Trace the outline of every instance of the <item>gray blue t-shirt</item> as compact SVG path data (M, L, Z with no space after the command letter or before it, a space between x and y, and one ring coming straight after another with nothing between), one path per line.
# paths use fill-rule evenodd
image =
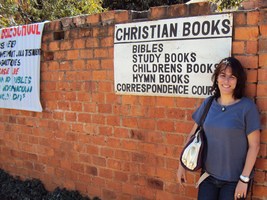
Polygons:
M254 131L261 129L259 112L254 102L250 99L244 96L241 100L234 104L225 107L223 112L222 106L214 99L204 123L204 128L207 139L207 156L205 164L205 170L217 179L228 181L238 181L244 167L248 146L247 135ZM208 97L192 115L194 120L198 125L200 122L200 118L203 112L204 108L208 101Z

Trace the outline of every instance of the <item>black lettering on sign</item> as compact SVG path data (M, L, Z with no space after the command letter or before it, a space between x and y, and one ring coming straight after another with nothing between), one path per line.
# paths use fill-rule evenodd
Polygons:
M171 94L189 94L189 89L188 85L177 85L179 84L171 85L167 85L149 84L131 83L118 83L116 86L116 90L119 92L124 92L143 93L152 93Z
M134 54L133 57L133 63L150 63L159 62L160 60L160 58L161 54Z
M148 83L155 83L156 78L155 74L133 74L133 82Z
M134 64L132 68L132 71L136 73L150 73L153 71L151 70L153 69L149 68L149 64Z
M5 45L4 41L3 43L2 41L0 44L0 49L4 49Z
M213 36L214 35L223 36L221 35L227 34L229 33L231 29L230 25L231 23L229 19L226 19L222 20L215 20L200 22L184 22L183 25L183 30L182 32L183 36L198 36L205 35L203 36L209 35Z
M137 26L121 28L117 28L115 33L115 37L117 41L137 40L144 39L149 39L147 38L155 39L172 38L177 37L178 33L178 23L172 23L168 24L162 24L146 26Z
M214 65L215 64L187 64L186 70L187 68L187 73L213 73Z
M0 51L0 58L1 58L4 57L2 58L9 57L14 57L15 55L15 50L9 50L5 51Z
M25 49L25 56L37 56L41 55L41 49Z
M153 72L164 73L181 73L182 71L182 65L180 64L170 64L166 63L168 64L153 64L152 66L152 70Z
M192 94L197 95L212 95L212 86L198 86L194 85L193 87L192 85Z
M7 42L7 48L14 48L16 44L16 40L11 40Z
M228 34L230 31L230 25L231 23L229 19L224 19L222 23L223 28L222 31L224 34Z
M173 74L159 74L159 83L168 83L181 84L185 84L189 83L189 75Z
M216 31L216 34L220 35L220 32L218 26L220 21L215 21L217 22L212 21L212 23L211 34L214 35Z
M182 63L189 62L195 62L196 60L196 53L192 52L192 53L165 53L164 56L165 62L184 62Z
M136 44L132 46L132 53L153 53L162 52L163 50L163 44L161 43L157 44Z

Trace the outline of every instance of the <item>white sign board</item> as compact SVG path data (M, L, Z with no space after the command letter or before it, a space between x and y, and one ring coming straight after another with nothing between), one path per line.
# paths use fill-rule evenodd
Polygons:
M40 68L41 44L42 34L44 23L39 23L35 24L32 24L0 29L0 100L0 108L6 108L24 110L41 112L42 108L40 102Z
M115 90L117 94L129 94L140 95L163 96L202 97L210 96L211 76L216 66L221 59L231 55L233 14L221 14L219 15L214 15L171 19L133 23L121 24L116 25L114 36L114 66Z

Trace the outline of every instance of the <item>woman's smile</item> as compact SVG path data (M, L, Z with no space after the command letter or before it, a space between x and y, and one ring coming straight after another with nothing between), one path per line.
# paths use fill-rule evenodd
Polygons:
M227 68L221 71L219 75L217 80L218 82L218 86L220 90L221 94L228 94L232 95L236 86L237 82L237 78L232 74L232 69L229 67L227 67Z

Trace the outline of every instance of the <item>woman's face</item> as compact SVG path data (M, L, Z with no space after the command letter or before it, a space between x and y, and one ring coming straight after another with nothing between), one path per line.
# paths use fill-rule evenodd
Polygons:
M232 74L232 70L231 67L226 67L228 68L223 69L219 74L217 79L218 85L221 95L233 95L235 87L236 87L237 82L237 78Z

